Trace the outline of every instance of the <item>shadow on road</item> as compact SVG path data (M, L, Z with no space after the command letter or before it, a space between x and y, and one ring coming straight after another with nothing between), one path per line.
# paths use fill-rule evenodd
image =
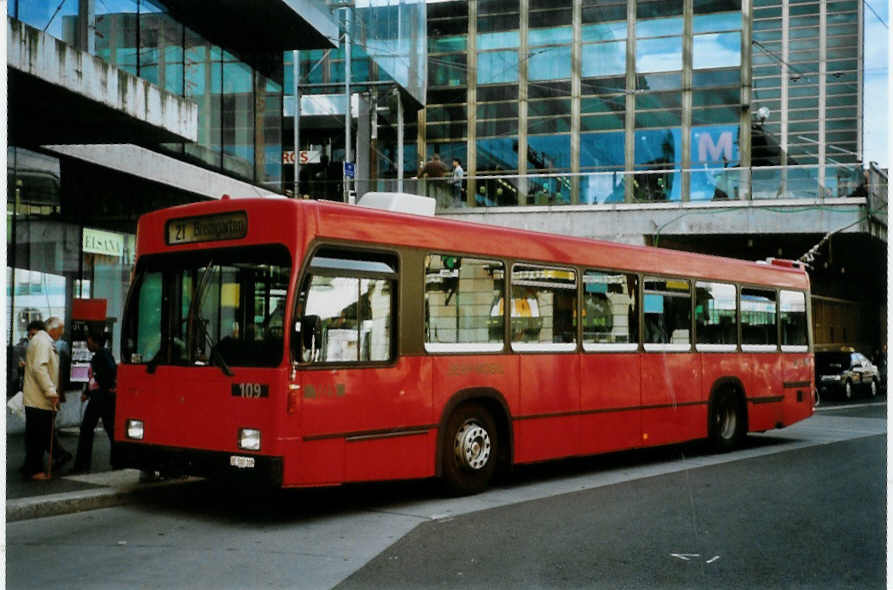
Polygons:
M202 480L140 494L131 504L132 509L187 515L192 518L239 523L271 523L290 524L357 512L381 510L399 503L441 499L449 496L438 479L351 484L335 487L305 489L261 490L234 486L227 482ZM704 441L689 443L518 466L495 482L494 487L504 489L608 472L619 469L652 466L713 454ZM745 438L743 449L762 448L797 443L795 439L764 436Z

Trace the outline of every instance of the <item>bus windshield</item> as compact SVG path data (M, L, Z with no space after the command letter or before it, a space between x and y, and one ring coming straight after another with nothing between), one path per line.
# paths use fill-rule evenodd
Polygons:
M285 305L291 266L289 253L283 246L261 246L145 256L139 260L124 324L123 361L135 364L147 364L151 372L159 365L218 366L228 375L231 366L266 367L278 366L282 360Z

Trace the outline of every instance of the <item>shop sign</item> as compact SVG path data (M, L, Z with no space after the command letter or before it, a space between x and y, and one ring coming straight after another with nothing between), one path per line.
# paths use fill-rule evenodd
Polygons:
M321 150L302 150L298 152L300 159L298 163L302 165L309 164L316 164L321 162ZM283 160L282 162L284 165L295 164L295 153L293 150L283 151Z
M95 229L83 228L82 249L84 253L90 253L116 257L121 258L124 252L124 235Z

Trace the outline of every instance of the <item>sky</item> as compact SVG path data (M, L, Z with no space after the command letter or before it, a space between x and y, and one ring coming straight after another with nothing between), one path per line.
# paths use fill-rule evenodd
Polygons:
M889 27L890 21L890 4L893 0L863 0L864 4L865 35L864 44L864 129L863 143L864 163L876 161L881 168L889 168L891 163L889 147L891 136L890 124L892 107L889 99L891 95L889 68L891 48Z

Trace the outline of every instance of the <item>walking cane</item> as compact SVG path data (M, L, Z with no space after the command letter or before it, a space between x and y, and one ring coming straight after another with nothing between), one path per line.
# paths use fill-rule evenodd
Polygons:
M50 439L49 446L49 461L47 473L47 478L50 479L52 475L53 459L53 445L55 429L55 421L56 411L54 410L52 411L51 420Z

